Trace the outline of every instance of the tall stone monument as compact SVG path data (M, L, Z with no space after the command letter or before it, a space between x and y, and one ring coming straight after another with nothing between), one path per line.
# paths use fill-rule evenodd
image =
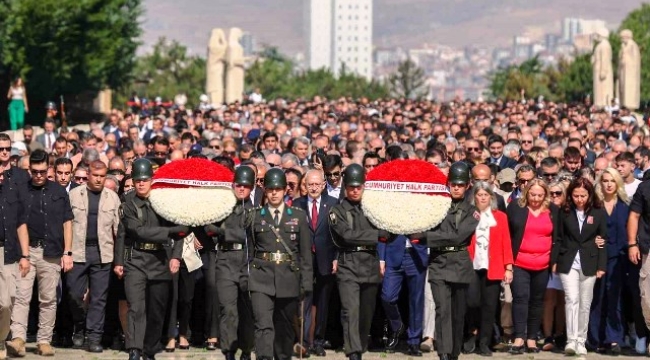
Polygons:
M605 29L600 29L595 35L595 39L597 43L591 58L593 78L593 104L597 107L602 108L609 105L614 97L613 72L612 59L612 49L608 39L609 31Z
M224 77L226 65L225 59L228 45L224 31L219 28L212 29L212 31L208 46L206 86L206 92L210 100L211 104L218 105L223 104L225 99L224 92Z
M641 64L639 47L633 39L632 31L625 29L620 32L620 36L622 41L621 48L619 54L618 79L618 86L620 101L621 105L632 110L638 109L640 105Z
M244 89L244 53L243 48L240 43L240 39L242 35L241 29L237 28L231 28L229 32L228 43L228 49L226 55L227 72L226 79L226 102L231 103L237 101L242 101Z

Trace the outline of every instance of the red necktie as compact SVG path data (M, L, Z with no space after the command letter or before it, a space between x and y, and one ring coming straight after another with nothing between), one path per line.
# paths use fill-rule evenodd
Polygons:
M318 219L318 217L317 201L313 200L312 202L311 221L312 228L315 232L316 228Z

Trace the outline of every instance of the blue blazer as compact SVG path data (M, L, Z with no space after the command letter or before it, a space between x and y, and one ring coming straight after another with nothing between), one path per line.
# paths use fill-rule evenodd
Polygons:
M393 240L386 243L378 243L378 248L377 248L380 260L386 262L386 266L396 268L401 266L404 254L406 250L406 241L408 241L407 237L403 235L399 235ZM421 244L412 244L413 247L417 255L412 258L418 267L428 267L428 255L426 246Z
M293 205L302 209L307 213L308 221L312 243L312 249L315 249L314 274L319 274L323 276L332 274L332 263L336 258L337 254L337 250L334 244L331 233L328 219L330 210L339 203L337 199L326 194L321 194L321 200L319 208L316 229L312 228L311 210L307 197L301 197L294 200Z
M607 216L607 229L608 235L606 248L608 258L618 257L620 255L626 255L628 250L627 230L626 226L629 213L629 206L623 202L619 200L613 209L612 214Z

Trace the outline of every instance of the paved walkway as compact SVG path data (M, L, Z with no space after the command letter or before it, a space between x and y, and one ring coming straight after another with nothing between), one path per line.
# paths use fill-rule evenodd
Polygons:
M100 354L92 354L82 350L62 349L57 349L55 357L49 359L66 360L124 360L128 359L128 353L107 350ZM173 353L161 353L156 355L156 359L168 360L173 359L184 360L182 359L194 360L223 359L223 355L219 351L213 352L209 352L203 349L193 348L192 349L183 351L177 350ZM493 359L532 360L554 360L569 359L562 354L556 353L543 352L536 354L528 354L519 356L515 356L504 353L494 353ZM388 359L415 360L419 359L438 360L436 353L425 353L422 358L411 357L401 353L388 354L380 352L369 352L363 355L363 360L384 360ZM345 360L347 359L342 352L336 352L328 349L326 358L313 357L309 360L317 360L321 359L334 360ZM47 359L34 354L35 344L28 344L28 355L23 359ZM476 355L461 355L460 360L486 360L487 358ZM586 359L615 359L610 356L601 355L590 353ZM642 359L646 357L637 356L624 356L618 357L623 359L628 358ZM580 359L576 357L571 359Z

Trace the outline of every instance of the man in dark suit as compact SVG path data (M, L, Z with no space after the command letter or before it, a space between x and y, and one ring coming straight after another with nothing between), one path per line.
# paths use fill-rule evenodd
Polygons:
M252 190L250 194L250 199L254 207L261 206L262 204L264 193L264 188L259 186L255 185ZM257 180L258 176L258 169L256 165L251 162L246 162L241 164L241 166L249 166L254 172ZM256 184L260 182L256 180ZM263 180L262 183L263 185Z
M503 154L504 145L504 141L502 137L498 135L493 135L488 138L487 144L490 154L490 158L485 162L489 163L493 163L498 165L500 169L509 168L514 169L517 163L514 159L508 157Z
M44 133L40 134L36 137L36 141L41 144L47 153L51 153L55 143L58 136L56 130L56 125L54 119L46 119L43 126L44 129Z
M398 306L398 301L402 283L406 280L408 287L409 311L408 342L408 355L415 356L423 356L418 346L422 337L424 304L424 290L428 260L427 248L423 245L413 243L405 236L399 235L391 243L378 243L378 251L380 259L380 268L384 275L381 293L382 304L391 329L386 348L386 352L393 352L397 346L399 338L405 329Z
M325 183L323 172L319 170L309 170L305 176L309 196L296 199L294 205L302 209L307 213L310 226L314 269L315 284L313 298L305 298L304 317L305 321L304 328L304 340L308 342L311 323L312 302L316 312L316 318L313 343L308 343L311 353L317 356L327 356L324 349L325 333L327 328L328 308L332 291L335 284L335 277L332 266L337 254L332 238L328 221L328 211L338 203L337 199L322 193Z

